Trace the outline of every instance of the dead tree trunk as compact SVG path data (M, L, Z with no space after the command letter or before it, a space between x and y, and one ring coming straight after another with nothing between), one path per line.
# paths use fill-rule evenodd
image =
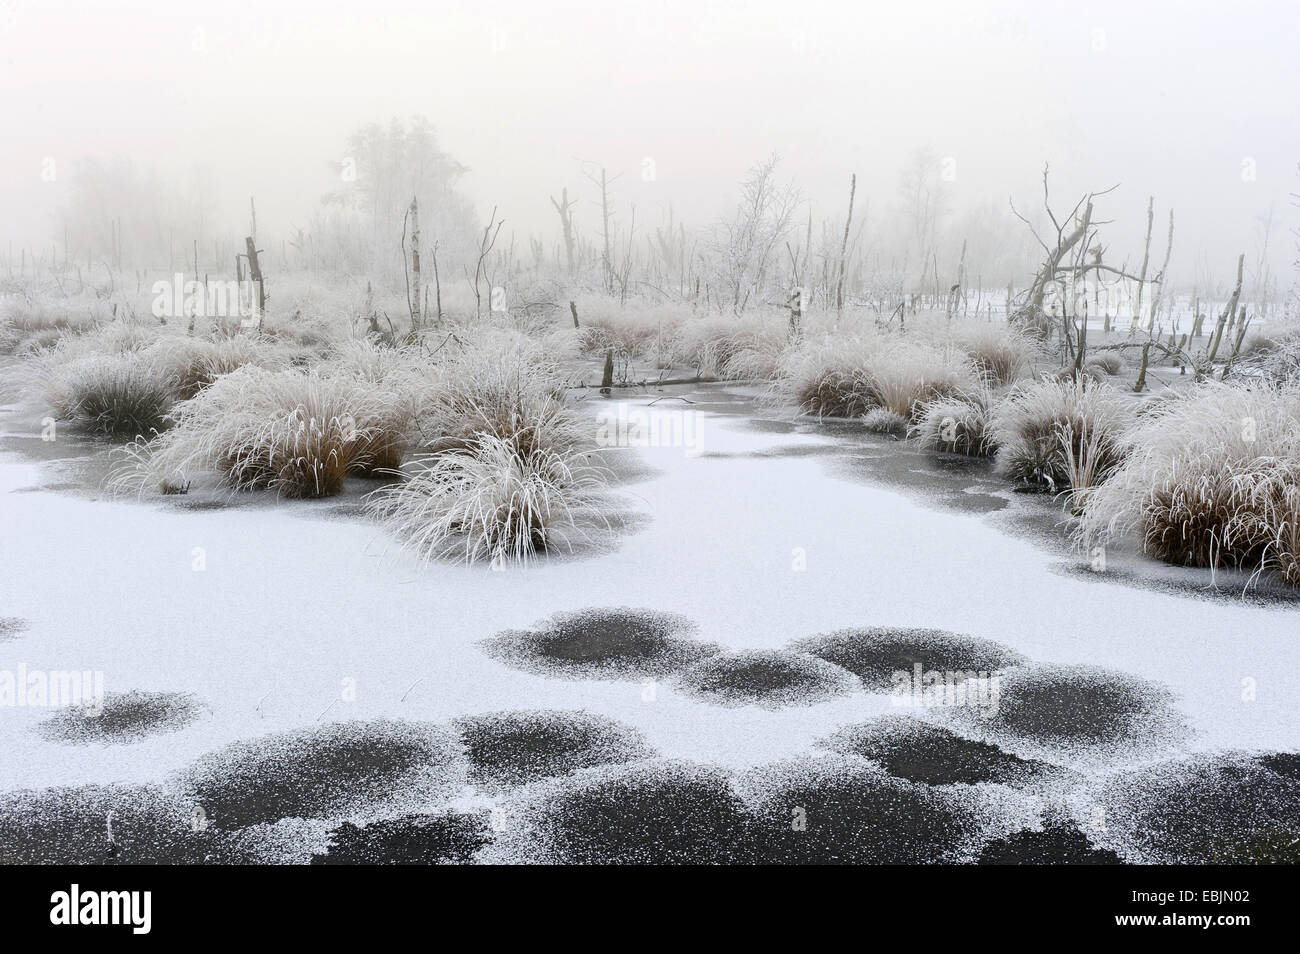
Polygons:
M856 174L852 174L848 210L842 241L836 292L836 301L837 315L842 314L844 299L844 288L846 269L846 260L856 189Z
M1153 224L1154 196L1149 197L1147 213L1147 225L1142 264L1138 276L1135 304L1132 315L1130 332L1135 329L1141 318L1141 307L1144 287L1148 266Z
M790 309L789 324L789 342L795 343L801 340L802 334L803 300L803 288L796 286L792 291L786 306Z
M567 187L562 192L561 201L557 203L553 196L550 200L560 216L566 255L566 262L568 274L572 277L575 273L575 238L571 210L575 202L570 201L567 195Z
M1227 321L1235 315L1237 304L1241 295L1244 265L1244 253L1239 258L1235 288L1227 305L1219 317L1207 355L1206 362L1207 369L1214 360L1218 352L1222 339Z
M252 236L247 236L246 241L246 249L249 266L249 277L255 288L255 316L259 321L264 311L266 298L264 280L259 261L259 254Z
M420 231L418 201L418 197L413 197L410 207L411 229L411 271L412 275L410 304L412 320L412 334L418 331L422 323L421 263L420 262Z

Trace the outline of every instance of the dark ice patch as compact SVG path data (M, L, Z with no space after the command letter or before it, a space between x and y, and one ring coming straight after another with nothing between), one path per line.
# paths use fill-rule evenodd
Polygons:
M1300 786L1293 774L1296 755L1291 753L1254 756L1231 753L1215 756L1198 756L1116 775L1108 781L1100 797L1108 828L1136 850L1145 863L1200 864L1300 863Z
M616 607L587 609L557 614L530 630L508 630L480 643L485 652L507 665L544 675L572 678L629 679L665 676L720 651L717 645L699 642L691 638L696 629L693 622L679 615L646 609Z
M835 478L862 484L882 485L920 499L927 505L964 513L986 513L1005 509L1009 502L1001 494L1006 484L994 477L992 462L988 459L952 454L933 454L896 443L884 453L871 452L881 445L869 442L870 449L828 458L828 474Z
M1024 785L1037 778L1063 773L1059 767L1034 760L1023 759L992 744L963 737L946 729L909 716L888 716L869 722L846 727L820 743L821 747L846 755L857 756L879 764L893 777L933 785L991 783Z
M237 742L197 760L181 777L182 786L216 826L234 828L286 818L325 818L383 810L393 806L445 798L464 782L466 768L454 736L447 730L424 723L376 720L338 723Z
M481 856L494 861L579 864L721 864L742 861L749 857L750 820L727 775L716 768L686 762L654 760L588 770L565 779L545 783L523 800L502 807L498 841Z
M910 678L916 664L920 664L924 671L989 673L1024 662L1023 656L995 642L935 629L916 628L872 627L857 629L843 629L797 641L791 644L792 649L811 654L843 668L858 676L868 689L887 691L894 688L894 673L903 672Z
M1025 829L1005 837L991 840L981 851L976 863L986 865L1115 865L1125 863L1115 852L1094 846L1085 834L1072 824L1059 824L1045 827L1041 830Z
M48 741L71 744L119 744L135 742L150 736L180 730L198 719L203 707L193 695L181 693L132 691L106 694L102 702L102 710L97 714L85 708L69 708L58 711L39 726L37 732Z
M982 827L974 801L956 793L973 790L938 789L892 777L872 763L853 757L835 756L817 759L805 758L759 767L740 780L747 794L751 793L758 821L758 852L765 861L782 864L919 864L951 861Z
M1180 722L1172 707L1173 695L1160 685L1126 673L1090 665L1032 665L1009 670L1001 675L997 706L988 712L954 708L951 713L984 731L998 732L1054 747L1103 747L1143 743L1168 743L1180 734Z
M815 656L778 650L757 650L717 655L689 667L679 674L679 688L687 694L724 706L755 705L770 709L817 704L861 688L858 679L850 672Z
M462 718L455 723L470 764L469 781L487 790L495 791L606 764L630 762L656 755L638 731L607 718L582 712L550 711L519 711L493 713Z
M346 822L331 832L329 850L312 858L312 865L454 865L471 863L475 854L493 839L487 815L447 811L436 814L416 814L381 820L362 826Z
M5 793L0 799L0 860L7 864L132 865L144 864L259 863L283 857L283 849L264 829L228 834L206 825L202 812L178 795L156 786L115 785L103 786L91 785Z

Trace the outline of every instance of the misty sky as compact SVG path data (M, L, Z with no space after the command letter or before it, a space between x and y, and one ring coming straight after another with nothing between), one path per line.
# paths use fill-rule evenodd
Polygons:
M518 235L557 229L548 197L566 186L583 200L580 224L595 229L594 193L581 174L584 159L622 174L614 189L622 217L635 202L639 224L657 225L671 200L679 218L703 224L731 204L744 169L774 150L811 199L814 216L841 216L850 172L878 211L894 202L898 171L914 147L925 146L955 161L954 201L963 206L1014 195L1028 207L1037 201L1042 164L1050 160L1061 203L1068 207L1081 189L1124 185L1104 206L1117 245L1140 242L1147 194L1156 194L1158 222L1172 205L1178 214L1177 272L1185 278L1198 257L1222 275L1237 251L1255 251L1260 217L1276 206L1275 268L1290 269L1297 179L1300 6L1292 0L1253 3L967 2L826 3L749 0L608 3L522 0L404 3L321 0L293 3L0 0L0 240L49 245L68 181L41 182L42 160L123 154L177 182L200 176L214 184L235 223L253 194L267 229L304 223L309 205L334 185L328 163L341 158L346 135L360 124L423 113L438 127L443 147L472 170L463 187L486 214L495 204ZM642 180L647 158L653 161L654 181Z

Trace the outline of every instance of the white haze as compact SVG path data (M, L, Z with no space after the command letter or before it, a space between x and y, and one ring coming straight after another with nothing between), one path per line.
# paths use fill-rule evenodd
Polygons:
M566 187L581 199L579 223L594 232L598 210L582 162L609 167L621 224L658 225L671 202L678 219L704 225L731 206L746 168L774 151L810 200L814 218L841 221L850 173L857 173L859 202L870 201L866 236L896 201L899 170L918 146L953 160L951 225L968 209L1039 204L1041 167L1050 161L1057 201L1068 209L1081 191L1123 185L1101 205L1122 258L1141 244L1147 195L1156 196L1158 251L1168 208L1177 212L1175 277L1191 281L1199 269L1225 279L1239 251L1256 261L1262 220L1273 208L1272 269L1290 281L1300 136L1294 109L1300 84L1300 12L1293 0L1235 3L894 2L861 4L756 0L613 3L519 0L479 2L214 2L3 0L0 4L0 68L4 147L0 154L0 241L38 249L56 242L74 160L84 156L126 156L171 183L204 184L219 223L242 235L249 195L257 198L259 222L272 231L303 223L314 202L336 185L328 163L341 159L347 134L362 124L422 113L436 126L442 147L472 170L461 185L485 217L495 205L520 243L531 233L555 242L559 227L548 197ZM40 178L48 157L61 171L52 183Z

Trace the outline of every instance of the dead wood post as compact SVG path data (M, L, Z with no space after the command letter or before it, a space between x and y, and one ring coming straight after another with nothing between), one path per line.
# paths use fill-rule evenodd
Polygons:
M851 182L848 209L842 241L837 283L836 300L837 316L842 314L844 299L844 286L846 270L846 258L856 190L856 173L851 175Z
M602 394L608 394L613 386L614 360L613 355L613 348L607 348L605 356L600 389Z
M1163 298L1169 264L1171 256L1174 231L1174 214L1171 208L1169 215L1169 225L1165 257L1160 271L1155 279L1156 287L1152 297L1151 313L1148 322L1148 326L1152 326L1156 319L1159 307Z
M797 285L791 292L787 305L790 311L789 322L789 341L794 344L802 338L803 298L803 288Z
M1141 318L1141 307L1145 280L1148 267L1153 224L1154 197L1150 196L1148 204L1147 215L1147 224L1142 264L1138 277L1135 304L1132 315L1130 334L1134 330Z
M246 241L246 249L249 268L249 279L254 283L256 290L255 300L256 306L255 318L260 319L264 311L266 298L264 284L264 280L259 261L259 252L252 236L247 236Z
M561 200L557 202L552 196L550 200L560 216L566 255L567 272L572 277L575 272L575 238L571 210L577 202L569 200L566 187L562 192Z
M409 210L411 226L411 291L410 306L412 321L412 335L418 331L422 323L421 263L420 262L420 231L418 197L413 196Z
M1237 304L1241 294L1244 265L1244 253L1239 256L1236 284L1230 300L1218 319L1206 360L1207 368L1215 359L1223 337L1225 326L1230 317L1235 315Z
M1149 356L1150 342L1142 344L1140 367L1138 378L1134 386L1134 392L1139 393L1144 390Z

